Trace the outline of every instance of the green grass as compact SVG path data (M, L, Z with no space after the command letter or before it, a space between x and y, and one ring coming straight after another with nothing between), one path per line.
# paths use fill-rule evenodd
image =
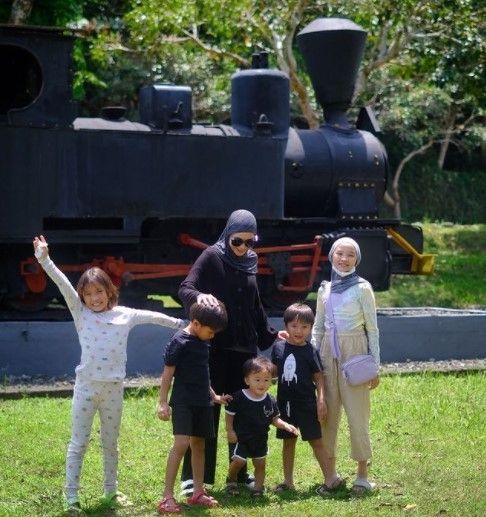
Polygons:
M226 470L226 454L224 440L220 441L217 481L213 493L220 500L221 508L209 511L188 508L183 514L196 515L261 517L278 515L283 517L335 515L348 516L401 515L405 512L423 516L445 515L456 516L486 516L486 489L484 481L486 473L485 413L486 387L484 371L460 375L424 374L404 376L383 376L381 385L372 394L372 435L374 454L371 476L378 482L379 491L368 497L353 499L346 490L325 501L314 493L320 480L319 470L307 444L299 442L296 463L297 493L282 495L269 493L260 501L251 500L246 493L236 498L227 497L223 492ZM0 516L9 517L61 515L65 449L69 438L70 399L26 398L18 401L0 401ZM171 426L155 417L156 390L149 390L126 396L120 441L121 452L119 470L120 489L134 502L133 507L113 512L99 505L102 474L98 435L94 432L85 460L82 475L82 503L89 515L154 516L156 503L160 497L167 453L172 443ZM281 481L280 444L271 432L266 484L270 486ZM354 465L348 458L347 430L341 426L339 469L350 481L353 477Z
M486 225L460 225L425 223L421 225L424 232L424 253L437 254L435 272L430 276L409 276L397 275L393 276L390 291L376 293L377 307L404 307L429 306L471 309L486 308L486 285L485 281L486 261Z

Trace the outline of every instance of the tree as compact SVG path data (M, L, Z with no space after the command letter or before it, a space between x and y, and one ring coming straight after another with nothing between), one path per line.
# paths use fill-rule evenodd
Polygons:
M9 23L17 25L25 23L29 16L32 10L34 0L13 0L10 14Z

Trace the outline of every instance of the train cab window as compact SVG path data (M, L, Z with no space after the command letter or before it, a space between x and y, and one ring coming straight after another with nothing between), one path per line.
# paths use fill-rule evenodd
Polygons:
M10 109L18 108L22 108L31 104L38 96L41 90L42 84L42 73L40 65L34 56L29 52L23 48L12 45L0 45L0 68L2 79L0 82L0 115L6 115Z

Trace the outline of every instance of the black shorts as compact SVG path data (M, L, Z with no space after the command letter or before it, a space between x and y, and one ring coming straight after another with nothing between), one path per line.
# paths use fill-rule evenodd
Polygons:
M193 436L205 438L215 438L213 406L189 406L177 404L172 407L172 414L173 434L178 435Z
M315 401L310 402L294 401L278 401L278 405L280 412L280 418L286 422L300 429L301 439L305 441L319 439L322 435L321 426L317 414L317 405ZM293 434L281 429L277 429L277 438L281 439L296 438Z
M245 461L249 458L256 459L261 459L266 457L268 453L268 437L257 437L257 438L243 442L237 442L233 453L232 458L237 457Z

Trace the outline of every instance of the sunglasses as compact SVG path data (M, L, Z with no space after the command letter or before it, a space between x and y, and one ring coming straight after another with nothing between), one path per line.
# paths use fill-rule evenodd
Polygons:
M236 247L238 247L244 244L248 248L253 249L257 242L257 238L247 239L246 240L238 237L233 237L235 238L231 239L231 244Z

